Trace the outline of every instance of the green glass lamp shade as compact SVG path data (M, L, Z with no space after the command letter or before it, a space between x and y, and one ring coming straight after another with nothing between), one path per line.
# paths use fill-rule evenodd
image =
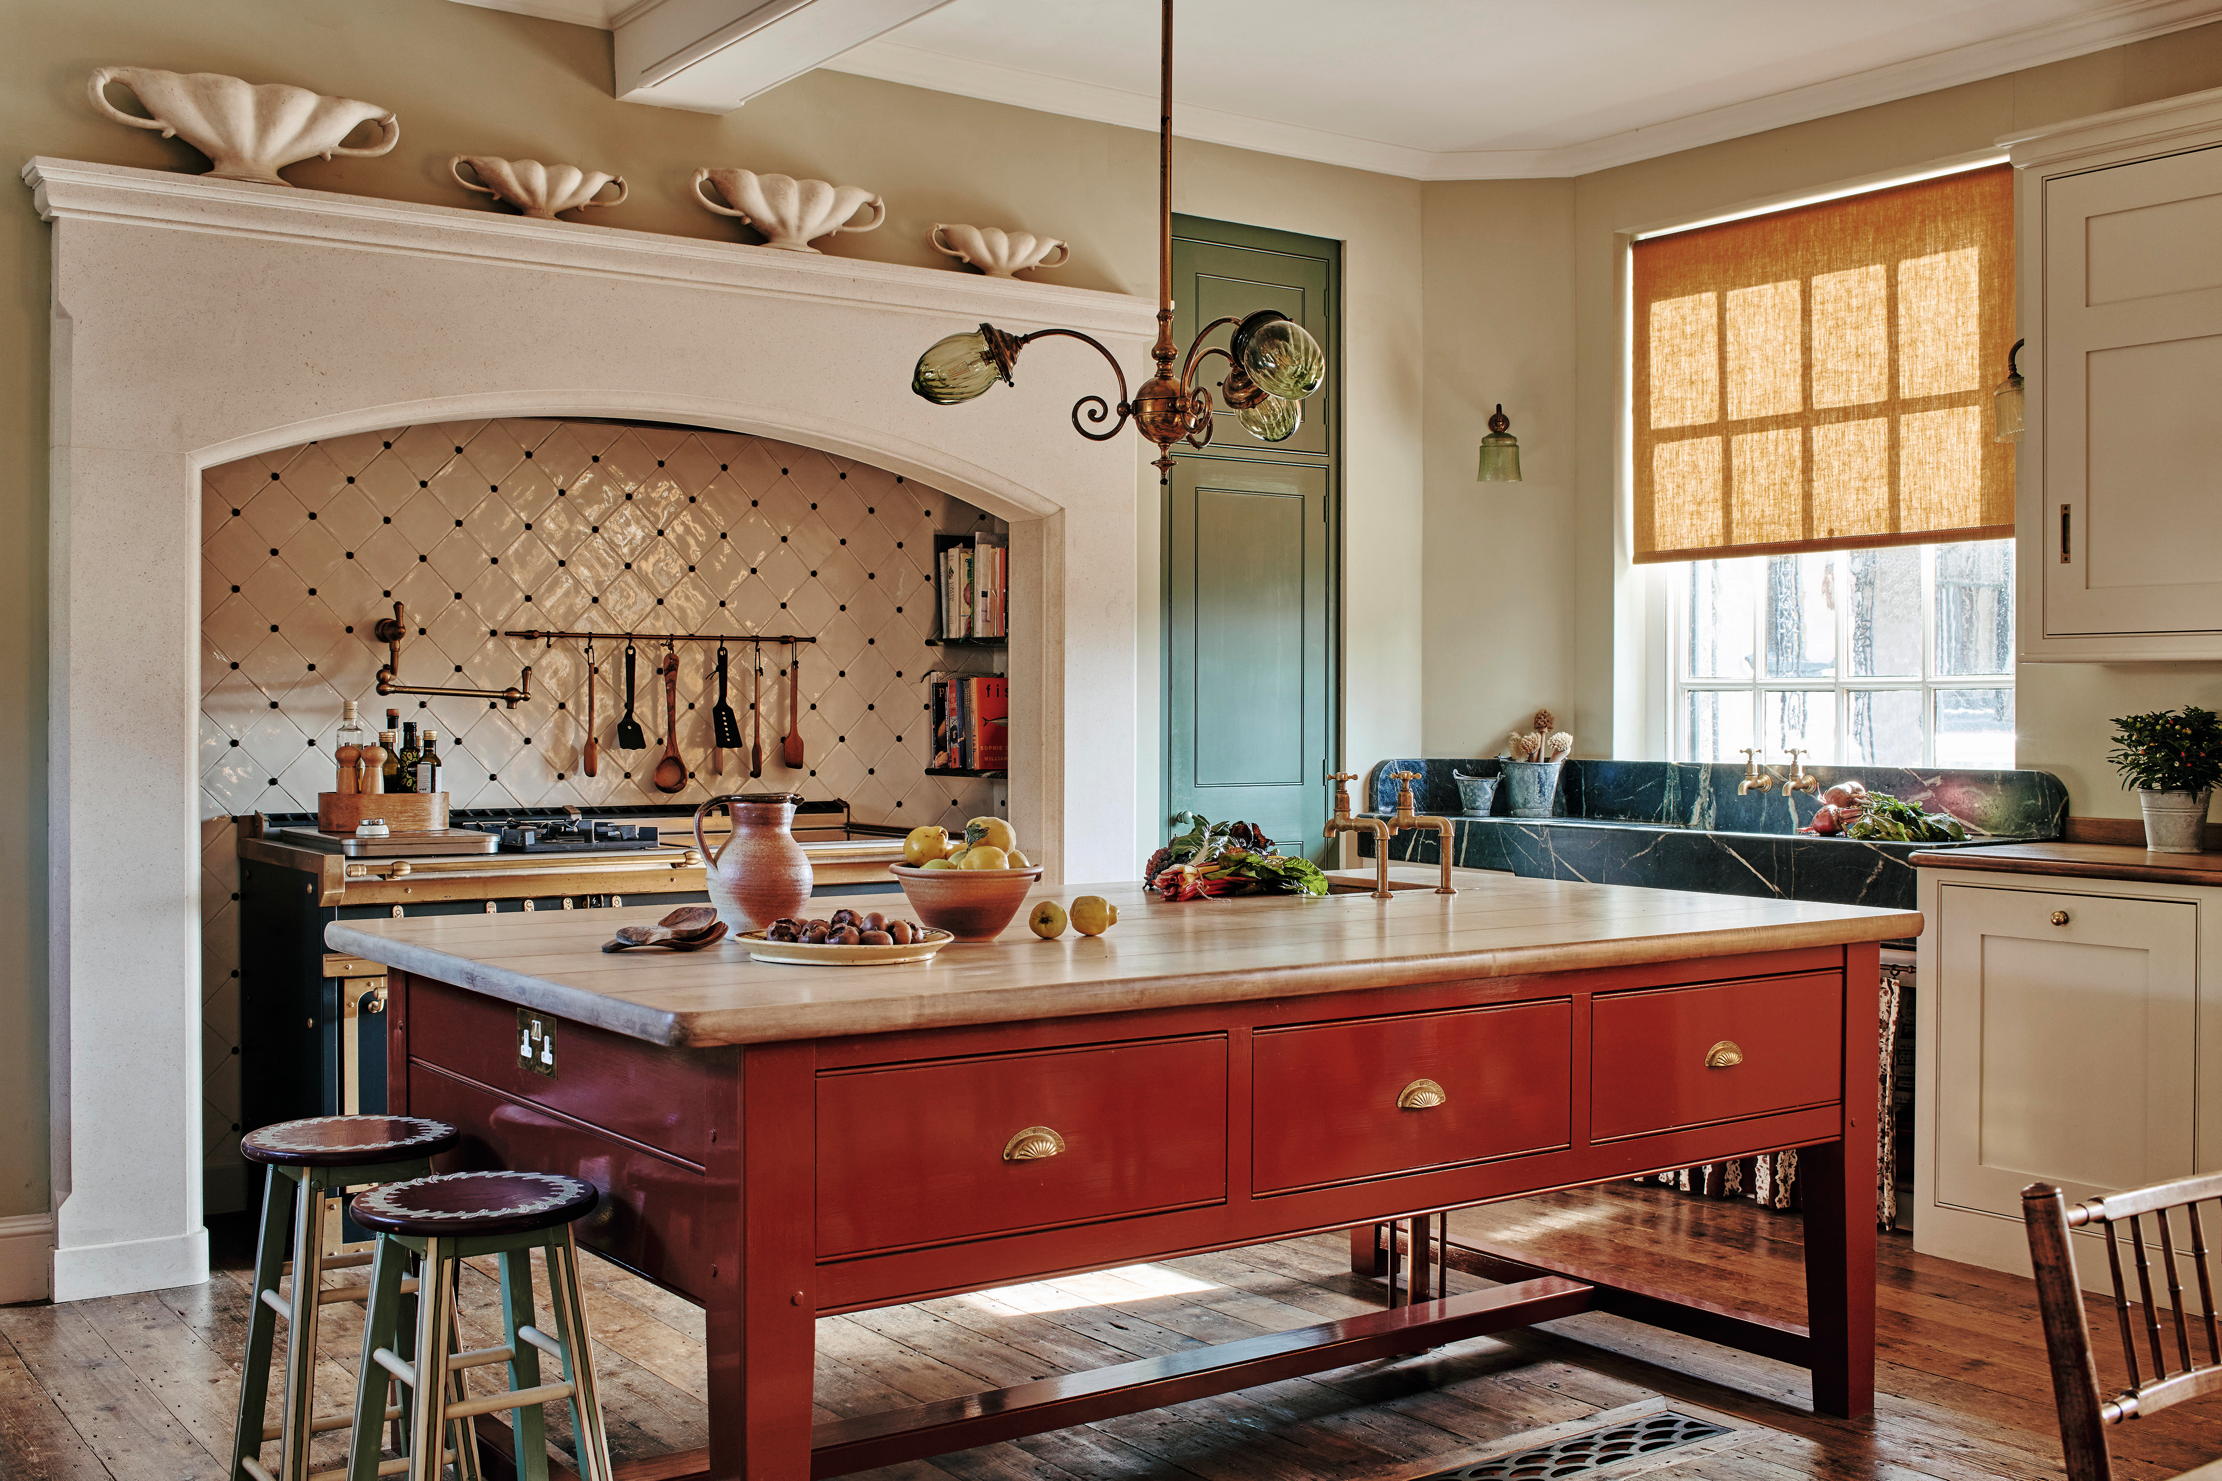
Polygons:
M950 335L934 343L919 357L914 374L913 389L916 394L936 404L951 405L974 399L994 386L1003 374L983 333L976 331Z
M1301 425L1302 408L1299 402L1268 395L1252 406L1241 409L1237 419L1251 435L1265 442L1281 442L1292 436Z
M1327 362L1318 342L1301 326L1275 310L1261 310L1246 317L1233 333L1230 351L1234 360L1255 384L1273 396L1292 402L1300 401L1315 393L1324 382Z
M1518 441L1509 433L1509 422L1500 404L1489 420L1489 431L1480 442L1477 473L1477 482L1522 482L1522 476Z

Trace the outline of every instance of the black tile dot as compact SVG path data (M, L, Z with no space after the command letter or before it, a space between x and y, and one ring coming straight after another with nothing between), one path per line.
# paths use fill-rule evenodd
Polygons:
M269 476L271 481L278 481L281 477L280 472L272 471Z

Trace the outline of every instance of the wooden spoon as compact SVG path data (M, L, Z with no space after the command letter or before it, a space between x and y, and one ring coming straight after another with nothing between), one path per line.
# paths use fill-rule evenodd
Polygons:
M799 730L799 645L790 645L789 678L789 726L783 741L783 764L790 769L802 769L805 761L804 746Z
M697 951L717 943L727 934L728 928L724 922L717 921L707 930L694 936L674 936L663 927L620 927L615 938L601 946L603 952L612 954L632 949L655 948L678 952Z
M596 691L598 668L591 643L587 646L586 655L588 664L587 675L586 737L582 753L582 770L589 778L597 776L599 748L596 709Z
M677 719L677 686L678 662L675 652L668 652L660 670L664 680L667 714L666 743L664 754L657 764L652 775L652 784L661 792L669 794L684 790L688 780L687 766L679 754L676 735Z

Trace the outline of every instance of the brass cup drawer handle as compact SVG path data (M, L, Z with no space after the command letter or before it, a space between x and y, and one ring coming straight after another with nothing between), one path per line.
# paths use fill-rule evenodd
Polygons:
M2056 927L2067 926L2071 920L2070 913L2065 910L2053 910L2049 917L2050 924Z
M1413 1110L1427 1110L1447 1104L1447 1094L1439 1082L1424 1077L1413 1080L1400 1091L1395 1102L1398 1109Z
M1012 1134L1002 1149L1001 1156L1005 1162L1022 1162L1054 1158L1067 1150L1067 1143L1061 1134L1047 1126L1036 1125L1023 1128Z
M1704 1062L1707 1069L1726 1069L1742 1064L1744 1060L1744 1052L1734 1040L1724 1039L1715 1043L1706 1051Z

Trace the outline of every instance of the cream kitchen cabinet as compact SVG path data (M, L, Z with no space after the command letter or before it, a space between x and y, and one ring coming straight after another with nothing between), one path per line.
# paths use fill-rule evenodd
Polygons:
M2018 309L2027 345L2020 362L2027 379L2027 429L2017 458L2021 657L2026 660L2115 661L2222 657L2222 465L2211 444L2213 390L2222 383L2222 126L2222 89L2112 113L2009 142L2017 180Z
M1914 1245L1921 1251L2003 1270L2028 1271L2018 1194L2030 1181L2049 1181L2077 1199L2222 1166L2222 973L2203 947L2222 923L2222 889L2160 882L1925 867L1919 874L1925 930L1919 944ZM2141 849L2105 852L2144 859Z

